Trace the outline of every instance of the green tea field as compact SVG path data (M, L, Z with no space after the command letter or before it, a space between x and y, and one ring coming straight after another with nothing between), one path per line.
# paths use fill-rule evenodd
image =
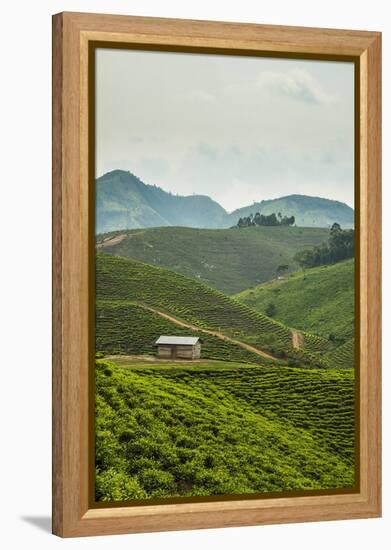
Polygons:
M105 323L105 314L98 313L110 307L110 312L106 313L114 321L116 315L113 308L121 308L117 316L123 317L127 307L140 306L171 317L175 321L184 323L193 330L201 330L214 332L256 348L260 351L280 359L293 359L312 366L327 366L320 359L322 354L332 351L336 346L331 342L320 336L304 333L300 350L293 349L293 339L292 330L287 326L214 289L172 271L125 258L111 256L99 253L96 259L97 303L97 323ZM99 345L101 336L107 341L110 331L114 329L107 325L105 330L98 330L97 336ZM116 344L113 339L110 343L111 348L97 346L98 351L111 351ZM124 348L118 343L117 349L128 352L133 350ZM121 327L117 325L118 336L122 340ZM160 333L156 330L153 336L158 337Z
M123 302L149 306L202 329L213 329L273 353L289 350L292 342L292 334L288 327L261 314L221 293L182 275L163 268L152 266L134 260L97 253L96 262L97 300L99 308L103 302L114 302L118 305Z
M289 367L247 366L235 362L202 361L195 365L178 362L174 364L151 364L147 360L112 359L97 361L96 374L96 498L101 501L269 492L351 487L354 483L353 450L354 425L352 372L345 370L293 369Z
M97 303L96 322L96 346L98 350L107 354L126 355L148 354L152 355L156 353L155 342L161 334L169 334L175 336L184 336L188 335L201 337L203 341L202 354L204 358L248 363L271 364L276 363L240 347L229 341L195 330L190 331L186 328L177 325L149 310L135 304L124 302L109 302L101 301Z
M327 338L331 336L344 341L353 338L354 322L354 260L348 260L331 265L319 267L294 273L281 280L277 280L260 285L236 295L237 299L260 313L264 313L271 304L275 307L273 317L287 325Z

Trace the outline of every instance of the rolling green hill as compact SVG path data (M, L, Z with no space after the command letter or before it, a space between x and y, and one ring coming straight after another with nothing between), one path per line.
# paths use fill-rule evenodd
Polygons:
M133 258L154 265L165 267L201 281L227 294L232 294L269 280L275 278L278 266L288 264L291 272L299 268L293 260L295 253L304 249L310 249L328 240L329 233L328 229L314 228L282 227L252 227L240 229L228 229L220 230L177 227L165 227L129 231L99 236L97 240L98 249L113 255Z
M225 228L237 224L238 218L258 211L263 214L278 213L289 216L294 215L298 226L313 227L330 227L335 221L343 227L351 227L353 223L353 210L348 206L340 202L321 198L296 195L258 202L236 210L230 214L216 202L207 196L201 195L180 196L165 191L159 187L146 184L133 174L123 170L114 170L96 179L96 233L136 228L167 226L175 226Z
M98 361L96 372L96 498L100 501L112 501L180 496L195 496L352 487L354 480L354 470L352 464L352 411L353 401L350 371L337 372L282 368L277 371L268 367L245 367L231 362L230 367L213 362L195 366L179 365L161 368L140 364L128 370L106 361Z
M281 352L285 355L291 346L292 338L290 330L282 324L254 311L245 305L223 294L187 277L163 268L153 266L134 260L97 253L96 258L96 292L98 307L104 303L115 303L113 307L118 307L122 301L124 305L139 304L149 306L202 329L212 329L275 354Z
M306 227L331 227L335 221L345 228L351 228L354 224L354 211L347 205L338 201L321 198L302 195L290 195L285 197L269 200L265 200L236 210L230 214L231 225L235 225L241 217L257 213L268 215L279 212L284 216L294 216L296 225Z
M281 280L275 280L237 294L234 298L263 314L270 303L274 304L275 308L274 318L290 326L327 338L331 335L337 340L343 341L350 340L354 334L354 260L349 260L332 265L324 266L292 274Z
M332 343L318 336L306 334L300 351L293 348L291 329L284 325L201 283L174 272L137 261L98 253L96 257L97 321L97 338L98 350L113 353L150 353L152 341L158 331L165 332L170 328L156 322L161 314L171 316L174 321L187 324L186 332L202 332L204 338L205 330L233 340L236 348L239 341L282 360L293 360L296 364L329 368L331 364L322 360L320 355L330 351L334 348ZM228 359L233 348L221 347L215 339L212 340L206 335L208 357ZM133 325L129 313L133 311L141 324L147 326L149 322L154 325L152 333L146 330L141 348L137 340L142 331ZM244 354L242 349L237 349L232 357L236 361L266 363L271 359L255 361L253 350ZM159 316L151 315L147 308L151 308ZM133 329L135 333L131 342Z

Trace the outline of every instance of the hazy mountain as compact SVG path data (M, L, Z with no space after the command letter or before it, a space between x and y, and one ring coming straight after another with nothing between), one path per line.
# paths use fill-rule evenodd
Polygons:
M157 186L147 185L134 175L122 170L115 170L104 175L96 180L96 233L104 233L117 230L167 226L182 226L204 228L225 228L235 225L239 218L257 212L268 214L281 212L282 215L295 216L296 225L310 227L328 227L337 222L344 227L352 227L354 222L354 211L348 206L340 202L321 198L301 195L292 195L276 199L262 201L236 210L230 214L210 197L202 195L180 196L165 191Z
M115 170L104 175L96 180L96 233L102 233L122 229L164 226L182 226L208 228L226 227L228 223L227 218L227 212L217 203L207 196L200 195L184 196L173 195L158 187L146 184L134 175L128 172L120 170Z
M353 227L354 223L354 210L347 205L338 201L322 198L303 195L291 195L270 200L265 200L236 210L230 214L231 225L236 224L239 218L251 214L258 212L266 215L280 212L284 216L295 216L295 221L296 225L306 227L329 227L335 222L339 223L342 227Z

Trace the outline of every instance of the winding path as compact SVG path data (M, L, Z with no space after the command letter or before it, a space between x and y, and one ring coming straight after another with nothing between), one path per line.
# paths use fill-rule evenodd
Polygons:
M291 329L292 335L292 344L293 348L298 349L302 347L304 343L304 338L302 334L302 333L294 329Z
M192 323L185 322L178 319L169 314L165 313L150 306L144 304L138 303L134 304L152 312L174 323L179 326L183 327L188 328L195 331L204 333L218 338L224 341L227 341L237 345L248 351L249 351L259 356L267 359L281 362L281 360L268 353L257 348L251 345L241 341L231 338L220 332L212 330L201 328L191 324Z

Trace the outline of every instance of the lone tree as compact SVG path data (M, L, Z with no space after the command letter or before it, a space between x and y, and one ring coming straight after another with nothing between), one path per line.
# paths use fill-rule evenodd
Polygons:
M289 265L287 264L282 264L278 266L276 272L277 272L277 276L282 275L288 271L289 269Z
M274 303L270 302L267 306L265 312L266 315L270 317L273 317L276 313L276 307Z

